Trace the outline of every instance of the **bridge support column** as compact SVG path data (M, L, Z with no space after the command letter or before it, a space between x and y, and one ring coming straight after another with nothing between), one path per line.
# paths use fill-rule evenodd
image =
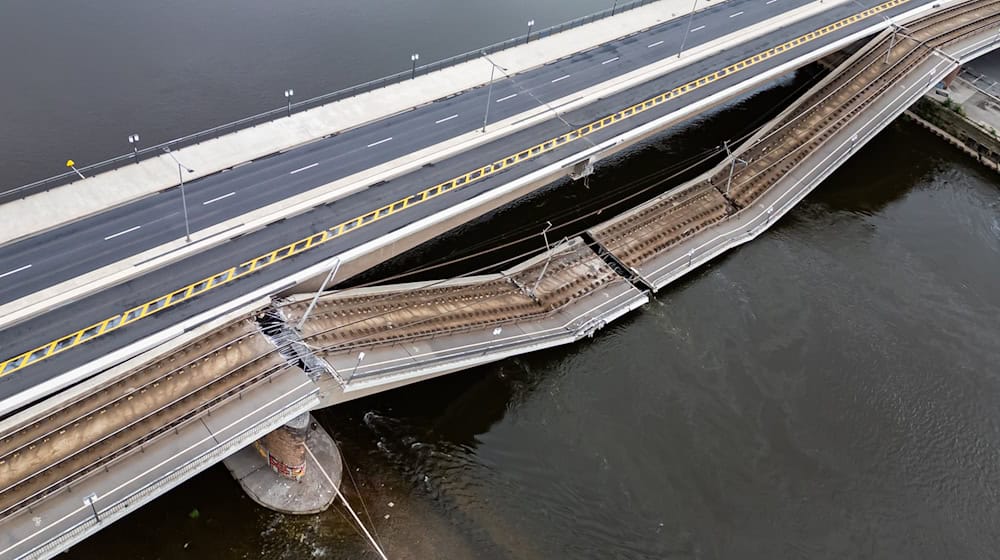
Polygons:
M335 499L342 475L342 463L336 443L308 412L296 418L225 460L225 465L252 499L260 505L278 512L293 514L309 514L324 511Z
M952 83L962 70L962 66L959 66L946 76L942 81L946 89L950 87Z
M262 457L266 459L268 465L280 477L298 481L303 477L307 469L305 442L310 424L310 415L306 413L290 421L283 426L265 436L253 444Z

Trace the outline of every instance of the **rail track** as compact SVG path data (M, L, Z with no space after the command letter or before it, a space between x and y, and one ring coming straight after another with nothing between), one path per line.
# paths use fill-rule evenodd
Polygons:
M290 367L252 322L241 321L59 408L47 417L0 436L0 520L13 514L115 462L249 388ZM737 153L744 163L721 168L702 181L666 195L592 231L596 240L626 266L637 267L699 232L725 221L760 198L764 193L941 47L1000 23L1000 0L980 0L957 5L877 38L834 79L805 98L757 140ZM503 276L479 282L450 283L400 291L326 297L320 302L302 331L303 340L325 352L417 339L549 316L574 301L623 278L582 243ZM305 302L283 305L282 312L294 322L305 311Z
M719 168L704 180L663 196L593 230L593 236L626 266L637 268L698 232L722 222L753 203L835 134L875 102L903 77L928 58L938 49L1000 22L1000 0L965 2L917 21L893 33L887 32L867 45L846 67L841 67L836 78L796 103L794 109L772 125L763 136L736 152L739 160Z
M556 253L548 262L537 262L509 275L485 280L355 296L349 295L339 297L335 294L321 299L303 327L302 337L307 343L326 352L415 339L534 319L550 315L575 300L600 290L609 283L624 280L592 251L581 243L572 249ZM283 311L291 322L297 322L306 308L307 301L284 305Z
M102 469L259 382L287 368L287 364L250 321L244 320L225 327L211 336L183 348L87 395L67 403L44 418L21 427L0 437L0 520Z

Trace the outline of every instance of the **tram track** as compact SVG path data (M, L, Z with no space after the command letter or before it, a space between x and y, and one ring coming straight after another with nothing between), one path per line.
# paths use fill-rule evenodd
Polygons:
M893 86L941 48L1000 22L1000 0L968 2L954 6L895 30L885 32L866 46L859 55L837 70L839 76L796 103L794 108L764 131L762 136L749 142L736 151L736 155L701 180L664 195L592 230L595 239L624 264L635 269L676 246L692 235L734 217L756 201L783 177L794 170L829 139L883 96Z
M65 403L42 419L21 426L0 437L0 520L89 476L234 397L242 391L291 367L251 320L242 320L75 400ZM626 267L638 267L700 231L718 225L749 206L939 49L1000 22L1000 0L979 0L954 6L878 38L840 70L840 76L806 97L759 138L736 153L744 163L719 167L703 180L656 199L592 231L594 239ZM421 338L546 317L622 278L585 245L486 281L445 284L395 292L323 298L304 327L301 338L322 353ZM281 311L295 322L306 309L303 301L284 305Z
M449 284L339 297L335 294L321 299L303 328L303 340L325 352L411 340L536 319L548 316L589 294L595 293L611 282L623 279L583 243L572 249L555 253L550 260L540 260L509 274L485 280L479 279ZM306 302L286 304L283 309L290 322L297 322L305 310Z
M289 367L248 319L224 328L205 339L187 346L83 397L64 404L44 418L20 427L0 437L0 520L108 466L123 457L234 397L251 386L279 373Z

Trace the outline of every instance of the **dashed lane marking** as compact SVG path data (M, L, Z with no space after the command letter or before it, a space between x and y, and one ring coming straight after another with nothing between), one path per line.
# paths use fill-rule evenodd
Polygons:
M233 196L237 193L231 192L226 194L206 201L201 204L208 205Z
M384 143L392 140L393 138L392 137L388 137L388 138L383 139L367 145L368 148L370 148Z
M28 269L32 267L32 263L27 265L23 266L5 273L1 274L0 273L0 278L1 278L15 274L15 273L23 271Z
M294 170L288 173L291 174L296 174L303 171L313 168L319 165L319 163L317 162L295 170Z
M140 229L142 225L138 225L133 227L108 236L103 238L106 241L121 236Z
M751 67L895 8L906 4L912 0L890 0L776 45L693 80L677 86L578 128L492 162L396 201L320 231L122 312L84 328L0 362L0 377L24 370L32 365L75 347L111 333L144 318L189 301L209 291L231 283L357 230L453 191L475 184L508 168L533 159L586 137L595 132L629 119L659 105L679 98L717 81L742 72Z

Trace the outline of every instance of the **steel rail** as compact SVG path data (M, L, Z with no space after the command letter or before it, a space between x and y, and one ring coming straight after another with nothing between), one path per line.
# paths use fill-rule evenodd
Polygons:
M8 375L128 325L136 321L190 300L208 291L246 277L257 271L324 244L357 230L453 191L475 184L508 168L529 161L663 104L746 70L753 66L911 1L907 0L890 0L851 15L750 56L601 118L574 130L535 145L376 209L281 247L164 295L55 340L0 362L0 377Z
M855 118L858 113L866 108L901 76L920 61L908 60L908 56L919 51L915 48L906 50L905 54L894 62L893 66L870 78L864 89L854 95L849 102L855 105L854 109L846 114L837 114L824 117L821 129L813 132L813 139L838 129ZM846 75L839 78L828 86L835 89L831 92L827 92L821 100L808 109L794 114L783 124L788 125L800 119L815 114L814 108L840 91L853 77ZM881 44L886 43L887 37L877 45L865 48L872 52L872 58L861 58L848 68L856 76L875 65L880 60L881 54L876 52ZM330 344L317 348L323 351L357 348L371 343L372 335L361 335L351 339ZM701 201L700 196L704 194L707 187L700 189L693 187L685 190L690 196L679 204L671 207L671 211L675 211L680 206L691 204ZM809 146L808 142L799 144L793 151L786 154L757 175L773 173L773 168L799 151L810 147L812 151L818 146ZM502 317L488 322L488 324L498 324L518 319L536 317L547 313L542 312L504 318ZM339 325L308 335L304 340L313 341L331 332L346 327ZM391 341L406 340L438 335L413 334L407 333L391 339ZM960 11L965 12L981 11L983 7L975 4L970 10L969 5L964 5L948 12ZM468 331L476 326L458 326L440 331L445 332ZM431 321L435 318L425 318L417 321L398 326L406 327ZM375 317L401 309L401 305L375 315ZM509 293L500 293L490 297L498 298L513 295ZM780 140L781 146L789 143L790 135ZM315 316L331 316L334 312L320 312ZM641 229L642 225L627 224L634 229ZM371 316L355 321L355 323L371 320ZM655 214L646 223L656 220ZM441 293L440 298L452 297ZM588 259L582 259L576 262L583 262ZM464 286L455 290L467 288ZM888 77L889 83L884 82ZM871 89L878 86L876 90Z
M893 70L898 69L900 64L907 62L900 77L927 58L935 48L961 39L982 29L990 26L993 22L1000 21L1000 13L996 13L984 19L978 20L958 28L945 31L929 41L935 41L935 47L919 49L924 46L919 44L905 54L903 58L896 61ZM742 182L736 184L733 188L738 188L755 181L763 175L773 172L773 167L792 155L808 146L808 142L801 142L794 150L788 153L780 159ZM867 100L864 105L855 109L830 126L848 122L853 119L858 112L870 104ZM869 100L873 100L893 84L885 84ZM920 52L922 57L914 61L908 58ZM954 35L956 37L937 42L943 37L947 35ZM875 79L866 86L866 90L874 84ZM888 72L880 75L878 79L883 79ZM965 13L970 13L978 10L969 10ZM1000 2L992 2L996 5ZM966 28L974 28L970 31ZM820 132L825 132L828 128ZM774 150L768 154L773 154Z
M232 373L241 368L253 363L270 354L270 353L255 357L242 366L237 366L222 376L211 381L160 408L106 436L92 445L106 440L167 409L172 406L225 380L229 379ZM978 20L956 29L941 33L933 39L936 47L952 43L975 33L988 26L1000 16L1000 14L993 14L984 19ZM893 83L888 83L873 93L869 92L859 104L858 102L853 110L840 117L834 122L824 128L828 129L844 120L853 120L860 111L869 106L874 99L887 89ZM213 402L218 402L219 398L225 398L235 390L242 391L246 383L258 378L268 377L276 369L284 370L288 366L284 364L278 364L256 375L253 379L244 381L226 391L221 395L216 397ZM914 61L908 59L919 50L915 47L902 59L897 61L892 68L897 69L902 62L909 60L909 64L903 69L904 71L896 76L896 81L913 67L925 60L929 53ZM143 442L156 437L157 433L153 431L153 434L129 443L123 450L133 449L136 442ZM180 418L185 418L189 414L195 414L208 407L215 406L211 403L204 403ZM574 259L566 264L567 267L582 263L594 257L589 257ZM571 297L566 303L544 313L544 315L550 315L576 299ZM870 81L863 92L867 90L876 82L884 77L888 71ZM54 467L82 452L93 447L88 447L61 460ZM10 513L8 508L0 512L0 518ZM185 421L177 419L163 427L173 427L169 424L176 425L177 421ZM112 462L121 456L118 451L112 458ZM222 347L206 352L206 356L222 348ZM228 341L224 347L230 347L235 341ZM851 99L853 103L862 95L860 94ZM698 198L692 198L685 202L696 200ZM102 459L99 463L103 464L107 462ZM39 491L44 493L48 488ZM813 138L817 138L818 134L814 134ZM250 335L244 335L240 339L244 338ZM90 466L82 468L81 472ZM94 414L92 412L82 415ZM29 476L25 481L31 480ZM40 471L33 476L45 471ZM420 320L426 321L432 318ZM10 486L6 489L14 488Z
M226 350L248 338L255 337L258 333L250 332L228 341L221 346L212 348L169 370L135 388L121 396L113 396L104 402L87 403L88 400L98 398L105 392L118 386L127 384L144 370L153 369L167 360L161 359L143 366L132 374L117 380L102 388L96 393L84 394L61 405L42 419L28 423L5 434L0 439L0 466L11 455L33 443L37 442L75 423L82 418L111 406L125 397L170 377L204 359L210 359L212 355ZM54 416L67 412L73 407L86 403L90 410L74 413L72 419L60 424L39 436L33 436L24 443L13 444L13 448L7 449L13 439L24 432L41 427L43 423L49 423ZM176 350L177 355L198 344L196 342Z
M495 319L479 320L483 325L505 324L514 321L530 320L549 316L573 303L578 298L570 297L562 304L522 314L504 314ZM391 337L382 342L397 342L401 340L410 340L460 332L467 332L476 328L476 324L467 324L443 328L431 335L402 333L397 337ZM370 344L371 335L363 335L349 340L318 346L318 350L325 352L333 350L356 348ZM589 254L581 255L562 263L562 268L550 273L558 273L571 266L575 266L593 260L603 264L603 260L591 250L586 244ZM464 304L460 304L459 309L464 309L481 303L485 300L510 296L527 296L524 292L514 291L475 299ZM398 325L394 324L394 329L402 329L423 324L441 318L436 316L431 316ZM306 342L318 339L343 326L337 326L314 333L302 338ZM515 276L536 270L538 266L510 275L504 275L504 280L510 281ZM352 322L354 324L382 316L392 311L377 312L373 317L368 317ZM443 303L458 303L453 298ZM615 277L621 277L612 271ZM588 289L587 294L593 291Z
M274 354L272 352L258 357L245 364L231 369L224 374L192 390L74 452L4 488L0 494L7 494L37 479L43 474L52 474L52 469L58 469L71 459L82 456L97 445L122 435L139 424L173 408L184 401L236 378L238 385L224 390L221 394L213 396L165 423L131 441L109 454L101 456L96 460L77 468L71 473L20 498L16 502L0 507L0 520L29 504L38 500L92 472L94 468L111 464L139 445L147 443L166 431L179 427L189 421L197 414L216 406L233 394L234 389L241 391L276 372L284 371L290 367L286 362L276 364L246 379L239 379L240 371L263 358Z

